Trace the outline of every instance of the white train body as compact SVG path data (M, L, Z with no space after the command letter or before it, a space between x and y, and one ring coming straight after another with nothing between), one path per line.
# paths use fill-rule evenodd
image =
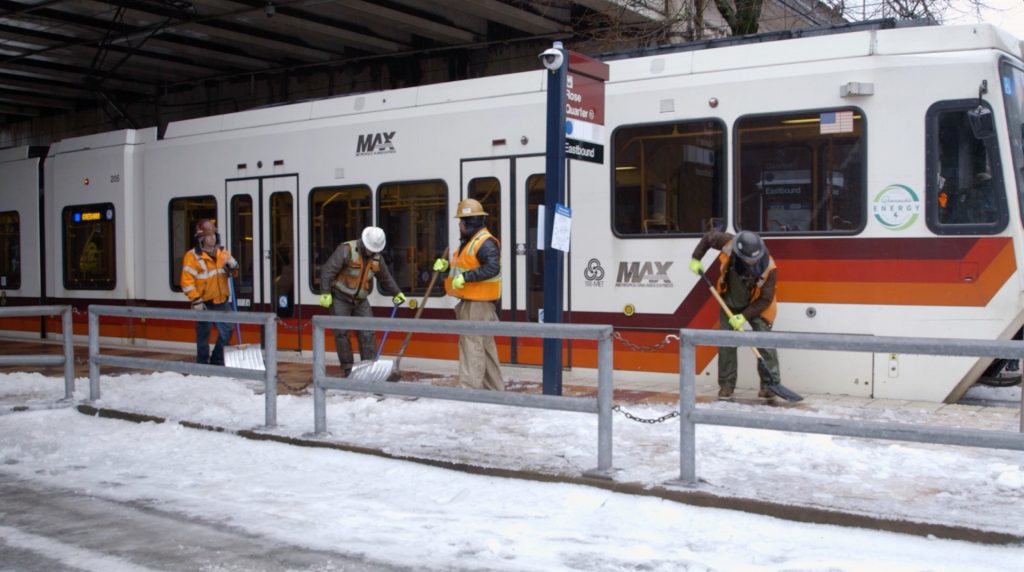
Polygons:
M566 267L565 311L570 321L612 323L627 340L651 345L679 327L717 327L717 307L686 263L705 229L713 224L732 232L744 227L762 233L779 266L779 310L775 330L917 337L1011 338L1024 324L1020 182L1024 73L1019 42L994 27L982 25L867 31L611 60L606 92L602 163L569 160L566 201L572 209L572 244ZM543 294L536 240L536 204L544 202L546 71L539 71L313 101L172 123L159 140L151 130L117 132L64 140L50 148L45 183L46 289L38 291L38 272L24 264L20 289L7 289L6 297L24 300L125 300L133 304L182 305L176 274L198 218L216 217L226 245L243 261L239 308L278 311L282 318L281 349L309 350L308 318L319 312L319 266L341 240L354 239L365 224L378 224L388 233L387 261L406 294L423 295L431 261L459 243L454 206L466 196L481 197L494 216L489 225L502 242L502 318L536 321ZM962 393L988 363L958 358L782 350L782 381L797 391L940 401ZM77 212L101 216L112 205L117 267L110 283L90 282L88 271L68 282L66 217ZM21 218L22 250L29 257L38 228L38 204L16 192L34 160L12 150L0 153L0 193ZM641 353L616 345L616 369L674 372L676 347ZM501 340L503 360L536 364L540 354L537 340ZM413 355L455 356L451 340L427 339L413 344ZM435 288L426 315L450 318L454 301ZM592 347L574 345L570 365L593 366ZM188 340L188 334L146 331L138 342ZM741 385L756 385L754 362L741 360ZM705 375L715 375L714 353L708 349L697 360ZM984 185L985 200L969 208L966 187ZM389 297L377 291L370 299L381 315L389 308ZM710 253L702 262L715 273L718 265ZM990 113L973 124L978 106Z

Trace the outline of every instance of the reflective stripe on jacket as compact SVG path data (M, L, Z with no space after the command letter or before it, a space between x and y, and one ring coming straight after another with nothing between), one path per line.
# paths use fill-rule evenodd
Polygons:
M372 255L366 265L358 247L358 241L354 240L346 243L349 248L349 257L337 275L335 284L342 293L357 299L365 299L371 290L370 282L376 273L380 272L381 265L379 253Z
M214 252L214 257L205 251L198 248L191 249L185 253L181 277L181 285L183 293L193 302L199 300L206 302L223 303L229 299L228 276L227 271L224 267L226 263L231 257L230 253L223 247L217 247Z
M721 250L719 258L721 272L717 284L717 289L721 294L725 294L727 287L727 273L729 269L729 262L735 240L730 240ZM751 304L761 297L761 289L772 273L776 268L776 263L769 253L767 266L755 283L751 285L749 292L749 299ZM770 324L774 323L777 311L777 295L773 292L772 298L768 307L759 315Z
M501 287L500 273L494 277L480 281L466 282L462 289L453 289L452 284L453 277L479 268L481 264L476 255L479 247L485 240L492 239L500 246L500 242L484 227L474 235L466 244L464 248L453 256L450 265L450 272L445 281L445 289L449 295L468 300L483 301L492 301L500 299Z

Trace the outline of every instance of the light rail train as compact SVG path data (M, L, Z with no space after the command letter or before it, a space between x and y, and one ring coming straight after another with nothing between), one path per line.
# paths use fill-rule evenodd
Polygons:
M593 134L604 148L602 162L571 160L567 168L567 201L572 210L572 244L566 260L565 317L573 323L611 323L624 340L651 347L679 328L717 328L718 307L686 263L703 232L712 227L759 231L779 265L777 330L870 335L1010 339L1024 324L1024 277L1019 264L1024 243L1022 126L1024 122L1024 64L1019 40L989 25L856 30L777 41L657 49L640 56L609 56L604 127ZM186 307L179 283L181 264L199 218L216 218L225 244L240 262L239 309L279 313L279 350L310 350L310 317L319 313L319 268L336 246L372 223L387 231L386 260L409 298L425 294L432 261L459 241L454 207L465 196L481 200L502 246L502 320L536 321L543 304L543 250L537 249L537 207L544 202L546 76L540 65L531 72L305 102L170 123L161 138L154 129L117 131L62 140L46 148L0 149L0 301L7 304L70 303L83 310L91 303ZM938 401L956 399L985 369L988 360L903 355L782 350L782 382L800 392ZM104 322L104 336L139 345L192 344L192 324L127 320ZM674 372L679 367L676 344L642 352L617 341L614 356L617 377L631 371ZM500 354L506 363L540 364L540 340L498 338ZM405 355L457 359L454 336L415 336ZM56 336L57 323L25 319L0 322L7 335ZM569 368L596 367L595 345L576 341L566 350ZM423 316L454 319L454 301L435 289ZM702 347L697 358L702 375L715 375L715 349ZM741 387L756 384L754 359L741 352ZM370 299L378 316L389 314L390 298L376 292ZM77 315L75 334L86 333L85 315ZM709 254L704 265L718 272Z

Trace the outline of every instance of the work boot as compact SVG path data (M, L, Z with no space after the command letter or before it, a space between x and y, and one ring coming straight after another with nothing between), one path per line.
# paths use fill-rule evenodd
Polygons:
M766 387L761 387L758 393L758 398L767 398L769 399L775 396L771 390Z
M718 393L718 400L731 400L733 395L734 389L733 387L725 386L720 386Z

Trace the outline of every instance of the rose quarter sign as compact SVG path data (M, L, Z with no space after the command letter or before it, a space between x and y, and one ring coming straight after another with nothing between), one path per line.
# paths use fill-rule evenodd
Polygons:
M565 148L567 158L603 164L604 140L605 81L609 79L609 65L575 52L569 51L569 64L566 80L565 131L566 135Z

